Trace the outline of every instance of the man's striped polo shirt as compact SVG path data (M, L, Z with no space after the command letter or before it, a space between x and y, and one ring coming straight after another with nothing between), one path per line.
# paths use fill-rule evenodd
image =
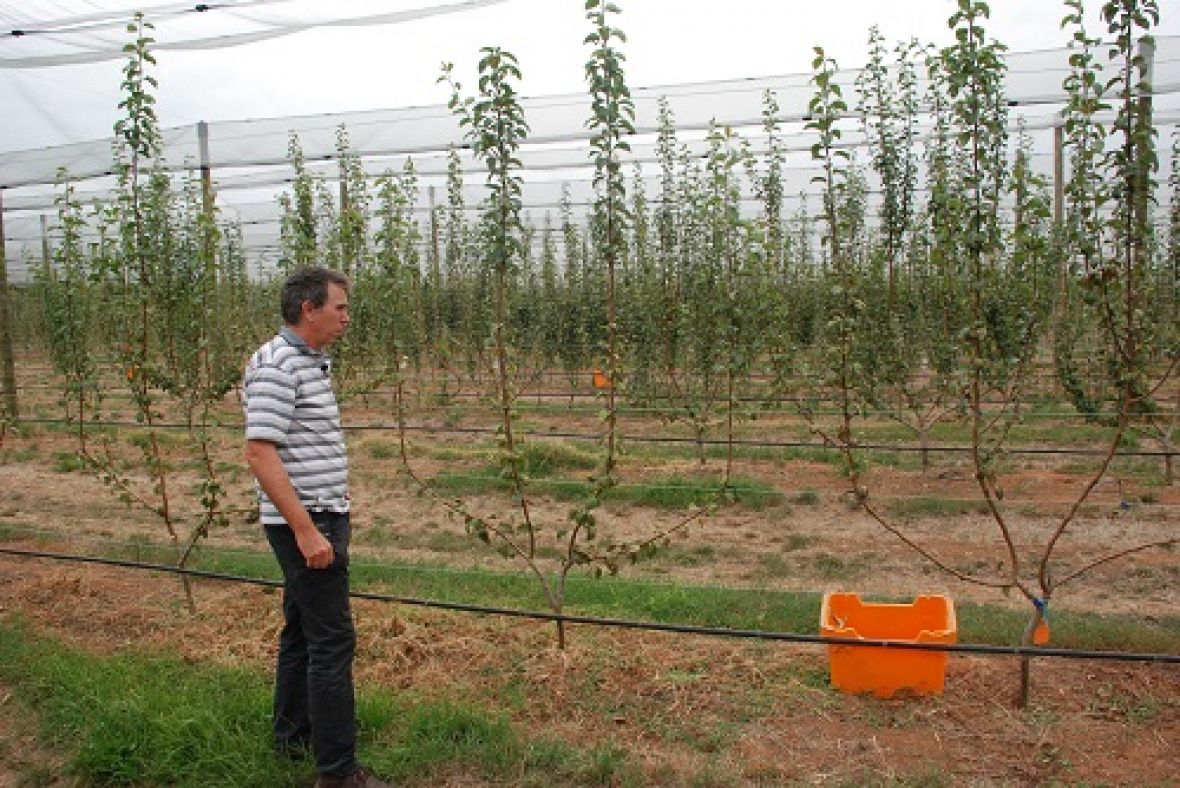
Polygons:
M289 327L284 327L275 337L255 352L245 370L243 390L247 439L267 441L276 445L279 456L301 501L309 511L347 512L349 508L346 454L338 407L331 384L328 356L310 347ZM259 487L261 521L265 524L282 524L286 521Z

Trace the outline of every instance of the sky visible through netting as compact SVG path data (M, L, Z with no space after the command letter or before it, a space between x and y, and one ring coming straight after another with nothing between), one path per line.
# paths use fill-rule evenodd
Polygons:
M446 201L447 151L461 148L466 207L477 211L484 194L482 165L468 155L456 117L441 103L436 105L272 118L253 118L165 128L163 161L179 176L203 163L211 169L220 217L240 224L251 270L264 273L273 266L278 253L281 211L278 196L287 190L294 174L287 155L291 134L298 137L311 172L333 190L338 177L337 133L346 129L352 153L361 157L366 173L374 179L386 171L399 172L411 160L418 178L416 216L425 227L431 207ZM814 89L810 73L633 88L637 128L626 158L632 188L641 185L649 200L657 196L659 171L656 147L659 101L667 99L680 142L694 155L705 155L707 130L713 125L731 128L758 160L767 143L761 120L766 92L774 94L786 146L784 216L818 213L820 206L811 151L814 135L805 129L807 106ZM83 203L99 204L114 192L112 138L28 150L0 152L0 188L3 196L5 246L10 281L27 281L55 239L59 171L69 174ZM563 193L567 193L575 215L581 220L593 198L592 167L585 124L591 108L585 91L525 99L524 106L531 133L523 152L525 218L537 228L556 219ZM1069 49L1057 48L1007 54L1006 92L1011 123L1010 156L1015 153L1018 122L1032 140L1033 168L1052 185L1054 173L1054 134L1066 97L1062 84L1069 72ZM1158 211L1167 209L1168 152L1180 108L1180 36L1160 36L1151 51L1153 94L1160 157ZM190 23L186 4L161 4L158 10L164 18L164 40L175 43ZM843 140L857 163L870 170L862 125L853 111L845 121ZM94 50L115 45L127 33L112 29L115 14L92 20L91 45ZM255 27L290 4L257 0L238 12L258 15ZM856 107L856 70L843 70L837 76L851 107ZM761 210L749 177L744 181L743 207L751 213ZM42 50L41 57L82 57L80 45L71 54L64 48ZM871 172L867 172L869 216L879 204ZM357 7L354 20L377 14L372 8ZM437 3L436 14L463 5ZM929 118L919 120L919 134L929 129ZM428 13L427 4L418 4L416 13ZM316 22L304 15L300 24Z

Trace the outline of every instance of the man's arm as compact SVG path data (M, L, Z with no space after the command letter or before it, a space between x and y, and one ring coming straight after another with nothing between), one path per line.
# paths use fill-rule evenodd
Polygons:
M334 561L333 547L314 525L309 514L302 504L278 455L275 444L265 440L247 440L245 458L251 470L263 490L293 531L299 548L310 569L326 568Z

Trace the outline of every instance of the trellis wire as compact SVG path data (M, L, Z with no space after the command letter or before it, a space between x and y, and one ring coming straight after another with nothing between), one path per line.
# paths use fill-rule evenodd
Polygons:
M925 447L903 444L866 443L854 445L856 450L908 453L968 453L973 450L971 446L932 445ZM625 441L634 443L685 444L694 446L725 447L731 442L722 438L713 439L684 436L651 436L628 434ZM828 443L812 441L734 439L732 443L735 447L834 450L840 448ZM1021 455L1105 456L1107 450L1078 447L1009 447L1004 450L1006 454ZM411 431L444 434L498 434L496 428L484 427L467 427L406 424L404 430ZM595 441L600 439L600 434L565 431L538 431L522 430L519 434L529 437ZM1118 450L1114 456L1124 458L1161 458L1180 455L1180 448L1170 450ZM398 424L376 423L343 425L345 432L397 432ZM77 425L77 420L23 417L12 422L16 424L42 424ZM87 420L86 426L142 428L142 423L131 421ZM221 429L245 430L243 424L236 422L222 422L208 426ZM157 422L155 428L184 429L188 426L179 422Z

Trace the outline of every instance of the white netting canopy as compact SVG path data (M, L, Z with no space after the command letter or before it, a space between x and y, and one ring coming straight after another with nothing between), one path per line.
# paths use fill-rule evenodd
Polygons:
M215 2L145 2L141 0L106 0L100 9L86 0L56 0L53 4L24 2L0 2L0 21L5 39L0 47L0 69L27 68L98 62L119 56L126 41L126 27L134 12L140 12L153 24L154 47L161 50L197 50L235 46L268 40L318 27L384 25L426 18L504 2L498 0L352 0L346 3L327 3L322 0L222 0Z
M217 122L169 128L164 133L164 160L177 171L203 164L210 168L222 215L241 221L248 254L260 268L273 261L278 242L280 209L277 198L294 176L287 155L291 135L298 136L310 170L330 182L338 179L337 134L346 128L352 152L362 157L366 172L375 177L387 170L398 172L411 159L419 179L419 216L424 219L432 205L444 200L447 150L465 147L461 130L452 112L440 104L358 112ZM628 157L649 197L657 191L655 137L660 99L666 97L680 140L693 153L705 152L705 133L714 123L734 129L756 155L764 147L763 114L766 92L774 93L788 155L785 163L787 212L798 211L817 169L809 152L815 136L805 129L807 108L814 89L809 73L635 88L636 131ZM104 199L113 187L111 139L0 154L0 189L3 197L5 246L11 280L27 279L30 265L41 258L44 241L53 234L55 183L62 168L77 185L79 197L88 201ZM555 213L564 189L579 215L592 198L592 166L585 123L590 113L589 96L581 92L524 99L530 135L522 154L527 215L536 226ZM1067 96L1061 84L1069 72L1069 49L1061 48L1007 54L1006 92L1014 131L1019 118L1033 141L1033 166L1051 182L1054 167L1053 132ZM310 23L319 12L322 24L336 4L255 0L199 12L180 2L159 4L162 45L215 45L216 39L201 39L192 15L231 12L277 30ZM1152 59L1152 91L1162 152L1171 147L1168 127L1180 119L1180 37L1162 36L1144 53ZM473 209L483 196L482 165L463 152L467 206ZM112 28L114 15L88 21L76 12L71 25L95 25L90 49L98 53L103 35L126 38L121 27ZM399 13L440 13L479 3L402 4ZM855 151L866 148L858 119L849 114L842 143ZM850 107L856 107L856 71L844 70L837 77ZM350 9L352 24L376 18L377 3L358 3ZM747 202L754 207L753 189L747 183ZM859 150L859 162L867 163L867 151ZM802 209L818 210L818 198ZM0 61L17 55L0 52ZM1166 168L1158 179L1166 184Z

